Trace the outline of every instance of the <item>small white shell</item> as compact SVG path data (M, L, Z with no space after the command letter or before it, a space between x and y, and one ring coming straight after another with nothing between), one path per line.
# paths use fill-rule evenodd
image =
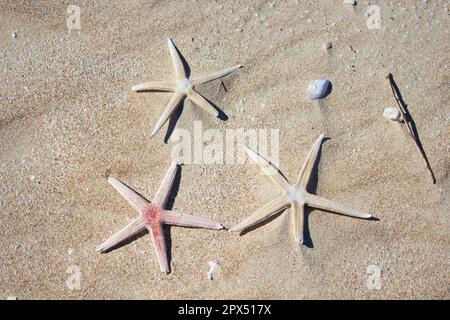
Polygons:
M344 0L344 4L355 5L357 4L357 1L355 0Z
M213 275L217 270L220 266L219 261L215 259L208 261L209 271L207 272L207 276L208 280L213 280Z
M402 117L398 109L394 107L388 107L384 109L383 116L387 119L400 122L402 121Z
M329 41L327 41L323 43L323 49L326 50L331 49L332 47L332 43Z
M306 95L310 100L314 100L321 99L327 96L331 91L331 82L327 80L319 79L321 80L316 80L310 83L306 91Z

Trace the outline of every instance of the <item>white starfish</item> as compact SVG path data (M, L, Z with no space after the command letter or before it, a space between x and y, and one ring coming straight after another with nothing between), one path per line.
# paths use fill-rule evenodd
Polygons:
M269 162L254 151L247 147L246 150L249 156L260 166L262 171L272 179L272 180L284 193L268 203L251 215L229 230L237 233L243 231L265 220L279 212L289 207L291 208L295 240L301 245L303 242L305 206L316 208L353 217L368 219L371 215L327 199L307 192L307 187L324 137L322 133L316 141L311 149L301 170L297 181L295 185L291 185L281 173Z
M165 109L154 129L151 136L155 135L174 112L180 104L186 97L192 101L195 104L211 114L217 117L219 114L218 110L214 107L201 95L195 90L195 86L202 84L221 78L242 67L243 66L239 65L214 73L193 78L192 80L186 76L186 73L180 56L172 40L169 37L168 43L173 64L175 69L176 77L176 82L164 81L155 81L143 83L132 87L132 91L138 92L147 91L156 91L175 92Z
M204 218L168 210L164 210L167 201L179 166L177 162L172 162L171 166L166 174L154 199L153 204L132 189L111 176L108 181L131 205L139 211L140 215L138 218L113 235L107 240L95 249L99 252L105 252L120 244L147 229L150 233L160 267L161 271L165 273L169 273L169 265L163 228L163 224L191 227L213 229L224 229L223 225Z

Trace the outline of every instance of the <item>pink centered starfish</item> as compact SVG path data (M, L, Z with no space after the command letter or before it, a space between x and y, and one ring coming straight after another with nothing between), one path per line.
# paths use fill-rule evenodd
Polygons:
M171 166L166 174L154 199L153 204L149 201L133 190L113 177L109 177L108 181L130 204L140 212L140 217L133 221L96 248L97 251L102 253L109 250L128 239L138 234L147 229L150 233L160 267L161 272L168 273L170 272L163 227L164 224L198 228L217 229L224 229L223 225L207 219L164 209L170 193L179 165L178 163L172 162Z
M270 177L275 184L283 191L283 194L268 203L251 215L229 230L232 232L241 232L253 226L290 207L292 215L294 234L295 239L299 244L303 244L304 222L305 206L316 208L340 214L363 219L368 219L372 217L371 215L336 202L310 193L307 190L308 183L312 174L315 163L317 159L321 144L324 138L323 133L317 139L310 151L303 165L297 181L295 185L291 185L283 175L269 162L253 150L247 147L246 150L251 159L258 164L263 172Z

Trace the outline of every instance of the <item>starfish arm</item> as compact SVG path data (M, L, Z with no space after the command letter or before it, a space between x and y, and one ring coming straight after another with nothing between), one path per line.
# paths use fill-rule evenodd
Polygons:
M214 73L197 77L192 80L192 84L195 86L196 85L202 84L218 79L222 78L228 75L234 71L242 67L242 65L237 65L230 68L225 69Z
M197 105L203 109L207 112L216 117L220 114L219 113L218 110L214 107L202 96L197 92L194 90L190 90L187 94L188 99L190 99L193 103Z
M173 82L153 81L151 82L146 82L132 87L131 90L135 92L152 91L160 91L173 92L176 90L176 86Z
M264 174L270 177L283 191L287 192L291 189L291 185L289 183L285 178L274 165L273 165L263 157L257 153L253 150L246 146L245 147L246 151L250 158L259 165Z
M295 186L298 187L302 187L300 188L306 189L307 185L312 174L312 171L318 155L321 145L322 142L324 138L324 134L321 134L316 140L308 154L306 159L301 170L297 181Z
M319 196L310 194L305 195L306 200L306 204L311 207L317 208L344 215L360 218L366 219L371 218L371 215L336 202Z
M110 238L100 245L97 246L96 249L97 252L104 252L116 246L124 241L141 232L145 229L145 224L140 217L132 222L110 237Z
M177 79L180 80L185 79L186 77L184 66L180 56L173 42L169 37L168 39L168 44L172 60L175 70Z
M163 209L169 197L172 186L178 170L179 166L179 165L176 161L172 161L171 165L168 170L153 200L154 204L159 206Z
M118 180L112 177L108 177L108 181L126 200L135 208L140 212L147 206L150 202L135 191L129 187Z
M179 105L184 96L184 95L178 92L175 92L173 96L167 105L164 111L153 130L150 136L154 136L161 128L169 118Z
M294 203L292 204L291 205L291 210L293 222L294 236L296 242L300 244L303 244L304 228L304 213L305 206L304 202L303 204Z
M289 206L289 202L286 196L283 195L276 198L265 205L259 209L251 215L240 222L232 228L231 227L230 231L235 232L240 232L253 226L269 218L275 214L281 211Z
M169 267L169 263L167 255L167 251L166 244L164 236L164 232L162 224L159 223L151 226L147 226L147 228L150 233L157 258L160 268L161 272L165 273L169 273L170 271Z
M211 229L218 229L216 230L224 229L223 225L214 221L204 218L188 214L181 213L174 211L165 211L163 221L165 224L181 226L186 227L200 228Z

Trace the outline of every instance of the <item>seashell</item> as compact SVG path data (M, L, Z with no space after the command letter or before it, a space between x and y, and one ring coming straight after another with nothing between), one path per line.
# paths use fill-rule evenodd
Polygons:
M329 41L325 42L324 41L323 46L324 50L327 50L332 48L332 43Z
M331 91L332 86L330 81L321 79L320 80L316 80L310 83L306 91L306 93L307 97L311 100L316 100L321 99L327 96Z
M394 121L402 122L402 117L398 109L394 107L388 107L384 109L383 116L387 119Z
M209 271L207 272L207 276L208 280L213 280L213 275L217 270L220 266L219 261L215 259L208 261Z
M357 1L355 0L344 0L344 4L355 5L357 4Z

